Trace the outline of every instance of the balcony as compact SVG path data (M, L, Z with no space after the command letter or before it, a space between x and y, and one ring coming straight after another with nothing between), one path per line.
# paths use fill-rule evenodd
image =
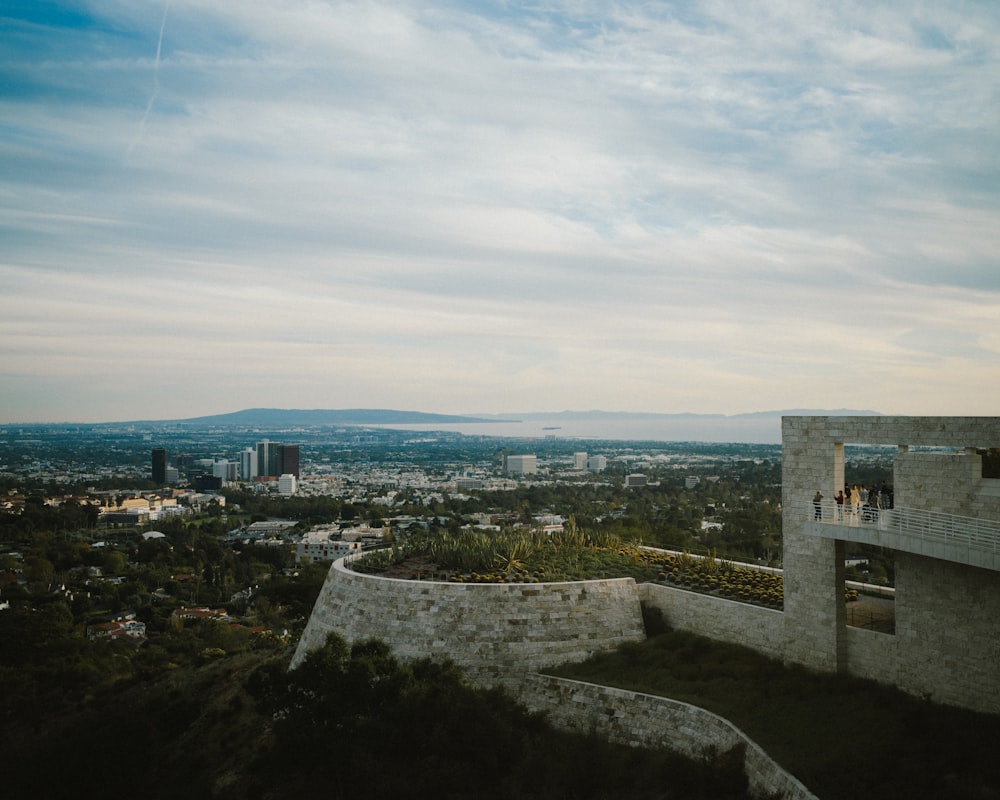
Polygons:
M807 519L807 532L820 537L868 544L981 568L1000 571L1000 522L939 512L896 507L890 510L855 510L846 504L842 509L832 500L824 500L817 509L811 502L793 510L797 517Z

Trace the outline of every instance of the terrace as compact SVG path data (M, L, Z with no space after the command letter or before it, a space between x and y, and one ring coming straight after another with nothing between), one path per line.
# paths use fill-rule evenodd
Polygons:
M832 500L824 500L817 509L811 502L795 509L796 514L807 519L806 532L818 537L873 545L971 566L1000 571L1000 522L928 510L901 507L885 510L862 507L855 509L847 505L840 507Z

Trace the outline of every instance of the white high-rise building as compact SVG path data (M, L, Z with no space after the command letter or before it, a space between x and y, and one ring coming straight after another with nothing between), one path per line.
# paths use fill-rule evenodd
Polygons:
M574 455L574 469L580 471L586 470L587 466L588 457L586 452L576 452Z
M295 494L297 490L297 481L294 475L290 473L286 473L278 477L278 493L284 496L289 496Z
M225 461L215 461L212 466L212 473L214 477L218 477L224 482L232 482L238 480L239 464L235 462Z
M586 468L592 472L600 472L607 468L607 460L605 456L597 455L588 457Z
M246 447L240 454L240 476L242 480L249 481L257 476L257 463L256 452L253 447Z

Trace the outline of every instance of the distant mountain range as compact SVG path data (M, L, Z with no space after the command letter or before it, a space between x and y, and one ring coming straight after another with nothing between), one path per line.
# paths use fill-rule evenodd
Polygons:
M688 413L610 412L602 410L455 415L388 409L291 409L255 408L224 414L152 423L199 427L239 427L269 429L305 428L323 426L350 427L400 427L413 430L436 431L446 430L467 434L529 438L552 437L585 439L714 442L781 443L781 417L790 415L843 416L878 416L879 412L846 409L830 410L798 409L755 412L733 415Z
M561 421L569 422L590 421L670 421L757 420L766 419L777 420L787 415L878 416L878 412L863 410L819 410L801 409L755 412L732 415L688 413L668 413L589 410L585 411L527 412L496 414L455 415L391 409L293 409L254 408L228 413L169 421L197 425L242 426L346 425L350 426L391 425L520 423L534 421L546 422Z
M299 409L254 408L229 413L177 420L171 422L200 425L237 426L298 426L337 425L356 426L402 424L409 425L443 423L451 424L496 422L501 420L490 418L385 409L342 409L336 410L314 409L303 410Z

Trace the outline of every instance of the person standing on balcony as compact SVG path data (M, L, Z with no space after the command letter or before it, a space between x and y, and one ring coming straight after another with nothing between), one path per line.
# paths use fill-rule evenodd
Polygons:
M853 518L851 523L856 525L860 511L861 503L860 493L857 485L852 485L850 496L851 511Z
M868 494L867 504L869 512L868 517L868 522L876 523L879 521L880 511L880 494L877 486L873 485Z
M844 518L844 509L845 495L843 490L839 490L835 496L835 500L837 509L837 521L842 522Z
M814 511L814 520L822 520L822 501L824 496L818 489L813 499Z

